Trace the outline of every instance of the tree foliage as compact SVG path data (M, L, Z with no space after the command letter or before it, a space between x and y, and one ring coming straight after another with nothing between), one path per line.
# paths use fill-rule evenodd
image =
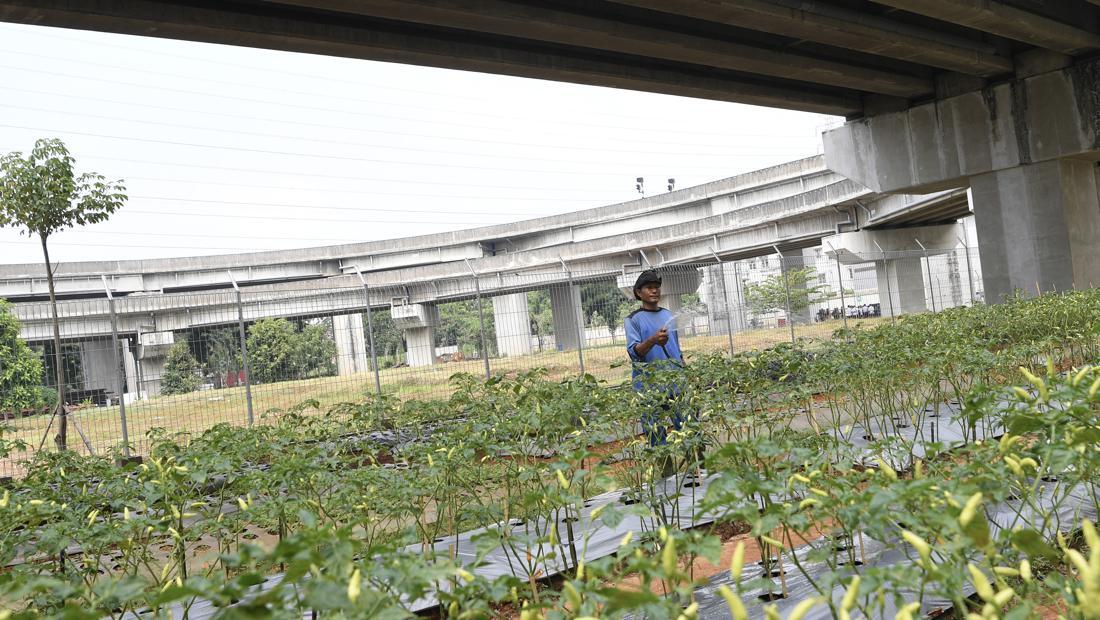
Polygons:
M373 336L375 351L381 367L389 367L400 360L401 353L405 351L406 345L403 330L396 325L389 310L372 310L370 320L371 326L368 326L367 315L364 311L361 316L364 330L371 334L369 327L373 326Z
M789 289L790 301L790 312L795 313L804 310L814 303L818 303L828 298L831 294L830 287L818 282L816 271L812 266L771 275L758 283L747 283L744 288L745 301L755 315L787 310L787 292Z
M239 373L243 368L240 352L239 331L238 326L222 326L192 331L193 337L189 339L189 344L196 359L201 360L205 374L213 375L213 382L216 387L224 387L227 375Z
M254 383L267 383L331 375L336 373L336 346L331 336L331 322L327 319L321 323L306 325L300 332L293 322L280 318L270 318L257 321L248 330L247 345L251 378Z
M180 339L170 349L166 359L165 368L161 378L161 394L168 395L188 393L197 390L201 383L200 366L198 362L192 354L186 340Z
M57 139L39 139L28 156L24 157L21 152L12 152L0 158L0 227L19 227L22 233L44 239L55 233L79 225L94 224L105 220L125 202L126 198L121 181L109 181L100 174L89 172L77 175L73 169L75 161L62 141Z
M43 373L42 359L20 338L20 323L12 312L9 303L0 298L0 411L18 410L39 406L41 398L40 385Z
M481 348L481 319L479 313L477 299L469 300L439 305L440 324L435 333L437 346L458 346L461 351L468 356L476 356ZM490 355L496 355L496 345L494 315L490 302L483 299L483 305L490 305L484 311L486 344Z
M637 306L637 302L624 296L622 292L614 282L599 282L583 285L581 291L582 309L588 325L602 325L607 327L610 336L614 337L615 333L623 324L623 318Z

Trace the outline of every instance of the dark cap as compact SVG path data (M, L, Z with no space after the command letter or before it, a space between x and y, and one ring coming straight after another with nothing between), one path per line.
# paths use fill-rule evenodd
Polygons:
M636 299L640 299L637 293L637 291L647 284L656 284L660 286L662 282L661 277L653 270L646 270L640 273L632 289Z

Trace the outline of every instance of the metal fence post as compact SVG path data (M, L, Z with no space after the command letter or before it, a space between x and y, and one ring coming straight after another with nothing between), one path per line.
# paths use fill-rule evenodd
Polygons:
M790 332L791 343L796 341L793 321L793 317L791 309L790 291L789 280L785 268L785 258L776 245L772 245L779 257L780 261L780 267L785 289L785 305L787 322Z
M885 252L878 243L879 242L873 240L873 242L878 249L881 255L881 259L883 263L883 270L891 319L892 323L896 323L896 311L893 302L892 288L890 284L890 275ZM881 298L880 300L880 310L881 308Z
M108 299L112 332L112 347L115 370L119 388L119 411L123 445L123 453L126 458L131 457L128 427L126 415L125 400L126 389L125 372L122 368L118 330L117 317L113 295L105 275L101 275L104 288Z
M240 288L235 280L231 271L227 271L231 282L236 294L236 301L238 312L238 320L240 347L242 358L242 365L245 376L245 383L248 425L252 426L254 422L253 406L253 402L251 390L251 375L248 360L245 325L243 315L243 306Z
M724 264L713 248L710 248L710 252L717 262L719 267L719 276L722 287L722 292L726 309L726 316L728 340L731 356L734 356L734 347L732 323L732 319L731 315L732 311L728 294L726 280L724 272Z
M484 365L485 377L488 381L491 377L491 373L489 359L489 353L487 345L482 298L479 279L477 273L473 268L468 259L464 260L474 279L479 319L479 326L482 354Z
M839 260L839 255L831 243L826 242L832 252L833 252L837 270L838 278L838 286L840 293L841 308L840 307L844 328L848 329L848 320L846 308L846 301L843 283L841 262Z
M578 313L580 317L577 323L577 333L578 343L577 345L579 368L581 376L586 374L583 354L585 339L583 306ZM569 290L569 299L573 300L572 292L574 285L571 272L563 259L559 256L560 261L563 269L566 273Z
M369 286L367 281L361 272L357 265L353 267L362 284L364 291L367 320L368 334L368 345L370 350L371 362L374 374L376 389L378 396L382 396L382 389L380 379L380 371L377 358L374 339L371 302Z
M972 306L974 303L974 294L973 273L971 267L970 254L970 250L963 236L958 237L958 238L964 249L964 256L967 272L968 287L970 303Z
M746 314L745 315L744 293L738 267L738 260L732 261L734 269L735 284L737 291L737 298L739 301L737 307L740 320L741 329L747 329L748 325Z
M922 249L928 274L929 286L929 294L933 313L937 312L936 307L935 298L933 281L934 281L933 273L931 269L930 261L927 249L916 237L914 240L918 245Z

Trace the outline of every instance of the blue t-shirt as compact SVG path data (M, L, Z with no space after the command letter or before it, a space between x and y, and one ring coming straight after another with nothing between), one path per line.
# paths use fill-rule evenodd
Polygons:
M625 318L625 330L627 341L627 351L632 361L632 378L635 391L643 391L642 379L645 372L645 364L662 360L672 360L668 364L669 368L682 365L683 359L679 343L674 314L665 308L650 311L640 307ZM667 327L669 334L668 342L664 346L654 345L643 358L636 353L635 346L659 331L663 327ZM674 386L672 392L679 392Z

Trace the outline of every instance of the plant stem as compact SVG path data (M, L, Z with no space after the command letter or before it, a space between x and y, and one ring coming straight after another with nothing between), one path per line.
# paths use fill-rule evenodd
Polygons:
M52 319L55 373L57 394L58 395L55 415L59 416L59 431L57 442L59 448L63 450L67 449L67 413L65 409L65 380L62 359L62 350L53 271L50 260L47 245L47 238L46 234L40 234L40 238L46 270Z

